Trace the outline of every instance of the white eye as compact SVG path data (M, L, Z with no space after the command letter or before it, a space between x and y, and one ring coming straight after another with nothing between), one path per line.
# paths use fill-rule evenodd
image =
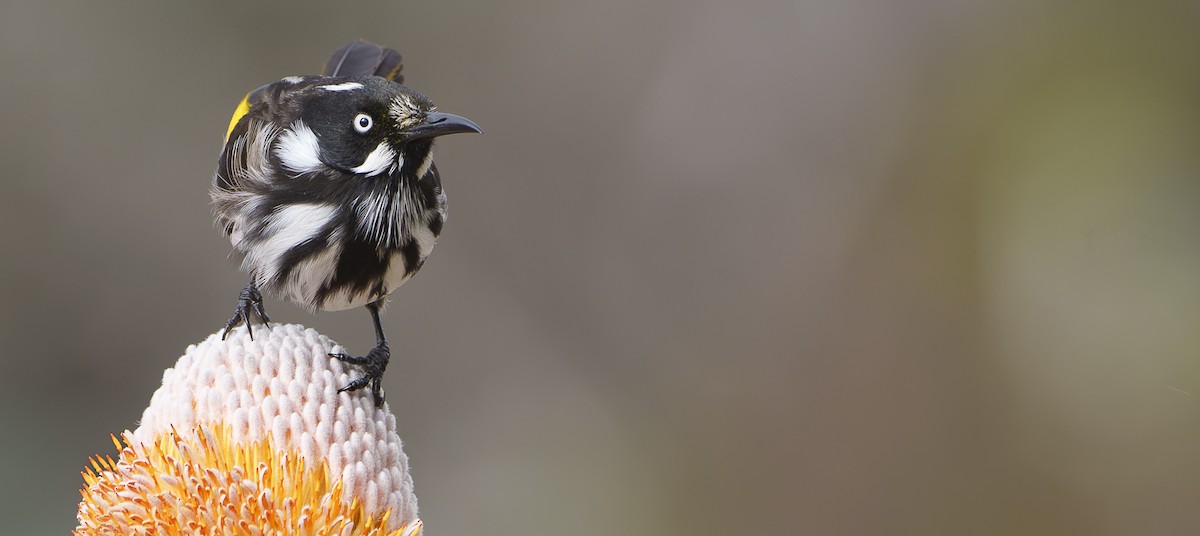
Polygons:
M373 127L373 119L368 115L364 113L360 113L353 119L353 125L356 131L360 133L366 133Z

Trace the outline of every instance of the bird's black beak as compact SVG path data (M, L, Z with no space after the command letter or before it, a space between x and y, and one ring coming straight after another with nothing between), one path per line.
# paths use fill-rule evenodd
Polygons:
M446 113L434 112L427 115L425 123L418 126L409 131L407 140L419 139L426 139L456 133L483 133L479 126L465 117Z

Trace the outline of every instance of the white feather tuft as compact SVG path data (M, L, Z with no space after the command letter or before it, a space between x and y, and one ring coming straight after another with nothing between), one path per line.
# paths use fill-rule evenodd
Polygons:
M381 143L367 156L362 164L351 169L352 172L363 174L369 177L377 175L387 171L395 169L400 161L388 142Z
M294 267L289 277L276 292L283 298L313 310L316 304L312 303L319 290L331 282L336 273L336 269L344 244L341 230L335 230L330 234L328 247L322 249L317 253L307 258Z
M419 180L424 177L431 167L433 163L433 148L431 146L424 159L416 171L416 176Z
M293 172L299 174L318 171L325 167L320 158L320 146L318 136L302 121L296 121L286 130L278 136L275 152L284 167Z
M328 91L348 91L364 87L363 84L356 82L346 82L344 83L320 86L320 89Z
M281 257L289 250L312 238L337 215L338 207L322 204L294 204L280 206L268 217L263 240L247 249L242 269L256 275L259 281L264 283L275 279L279 274Z

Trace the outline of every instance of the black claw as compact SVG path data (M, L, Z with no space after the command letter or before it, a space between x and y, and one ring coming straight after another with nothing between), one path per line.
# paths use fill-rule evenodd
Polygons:
M338 390L339 393L361 389L367 386L371 382L371 378L367 376L364 376L353 381L349 384L343 387Z
M366 365L370 363L369 357L357 357L342 353L332 354L331 352L328 356L353 365Z
M384 401L382 389L381 384L381 376L373 379L372 382L372 393L376 407L382 407Z
M264 309L262 296L252 281L240 292L234 315L228 320L222 337L224 341L231 330L242 322L246 324L249 336L253 340L252 320L250 316L252 312L257 315L264 325L270 321Z
M328 354L330 357L352 365L362 366L364 370L364 375L338 390L338 393L359 390L370 386L376 406L381 407L384 400L381 384L381 380L390 359L390 351L386 341L382 341L364 357L351 356L343 353Z
M264 324L268 324L270 320L264 308L261 296L255 288L254 294L256 299L252 302L255 313L257 314Z

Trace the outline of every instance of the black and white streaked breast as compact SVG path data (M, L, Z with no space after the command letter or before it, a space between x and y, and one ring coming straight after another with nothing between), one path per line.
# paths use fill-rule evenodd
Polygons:
M446 200L432 156L432 143L427 140L410 143L398 148L385 140L363 150L361 158L332 167L322 155L322 136L287 106L253 108L231 134L220 159L212 194L218 221L242 259L242 267L262 290L312 310L344 310L382 299L410 278L423 264L433 248L445 219ZM333 93L365 90L361 82L341 81L317 85L312 77L296 77L275 83L316 86L310 89ZM387 102L387 118L402 121L419 104L402 95Z

